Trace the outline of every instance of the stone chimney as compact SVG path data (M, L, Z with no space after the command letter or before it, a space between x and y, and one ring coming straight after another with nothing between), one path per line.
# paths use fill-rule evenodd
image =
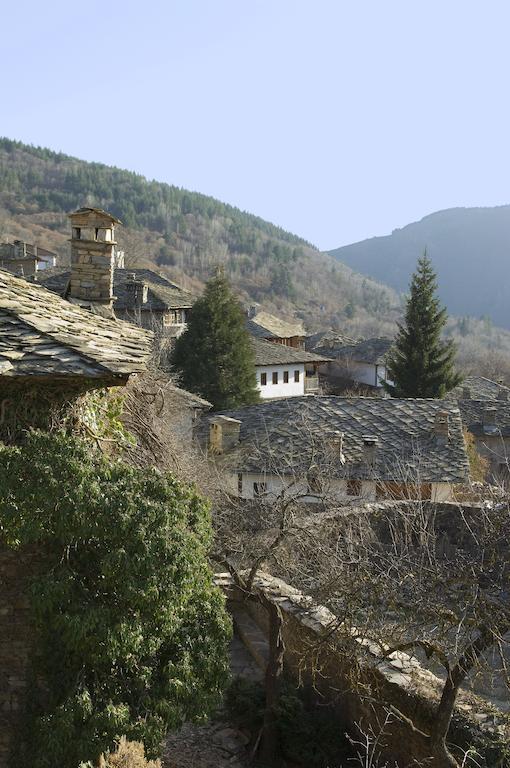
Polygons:
M247 313L248 318L250 319L254 318L257 314L259 310L260 305L256 303L249 306Z
M449 440L449 416L448 412L440 410L436 412L434 426L434 433L439 444L446 445Z
M127 276L125 287L128 296L129 302L134 308L140 308L147 303L148 297L148 285L142 280L138 280L135 273L129 272Z
M115 237L114 226L121 222L107 212L93 208L81 208L69 215L72 227L71 246L71 277L68 297L84 304L101 305L108 311L112 311L113 299L113 275L115 259Z
M209 424L209 451L216 454L221 454L229 451L239 443L240 435L241 421L228 417L219 415L210 419Z
M492 431L496 431L496 417L497 409L494 407L489 405L485 405L483 409L482 418L482 425L485 430Z
M377 436L367 435L363 435L363 459L366 464L373 465L375 464L377 456L377 452L379 441Z
M471 389L467 386L463 386L462 389L462 399L466 399L467 400L471 399Z
M332 459L334 462L339 461L343 465L345 462L345 457L343 453L344 433L340 431L333 431L329 436L329 441L331 449Z

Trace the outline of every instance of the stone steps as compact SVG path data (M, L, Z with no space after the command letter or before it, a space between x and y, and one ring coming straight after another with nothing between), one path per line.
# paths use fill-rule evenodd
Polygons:
M269 647L268 642L264 634L245 609L236 606L231 610L235 630L245 647L249 652L260 669L265 673L269 657Z

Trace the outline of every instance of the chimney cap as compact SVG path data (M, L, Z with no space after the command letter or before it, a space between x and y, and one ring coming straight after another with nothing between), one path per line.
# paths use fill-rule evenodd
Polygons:
M242 424L241 420L235 419L234 418L222 415L218 415L212 417L209 419L210 423L217 424Z
M98 208L90 207L81 207L75 211L67 214L69 218L73 219L73 217L82 217L88 215L93 214L101 218L103 218L111 223L122 224L120 220L108 212Z

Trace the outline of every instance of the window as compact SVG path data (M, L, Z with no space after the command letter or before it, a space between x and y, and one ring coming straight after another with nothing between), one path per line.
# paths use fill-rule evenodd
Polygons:
M81 228L77 227L78 228L73 228L72 233L73 240L74 239L81 239Z
M243 477L242 473L238 473L237 478L237 487L238 493L241 497L242 494L243 486Z
M288 384L289 382L289 371L284 371L283 374L283 383Z
M267 492L267 484L264 482L254 482L253 485L253 491L254 497L259 497L266 494Z
M353 479L347 479L347 495L352 496L362 496L362 481Z
M267 373L263 372L260 375L260 382L261 386L263 386L267 385Z
M273 385L277 385L278 383L278 372L276 371L275 370L272 374L272 383Z
M295 370L294 373L294 382L299 383L300 379L300 372L299 370Z

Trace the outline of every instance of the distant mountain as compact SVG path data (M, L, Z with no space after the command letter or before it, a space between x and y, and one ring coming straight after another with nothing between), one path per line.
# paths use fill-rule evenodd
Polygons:
M451 314L476 317L489 316L494 323L510 329L510 205L489 208L454 208L437 212L382 237L376 237L330 251L330 254L355 270L388 284L399 292L406 290L417 259L426 247L438 274L440 294Z

